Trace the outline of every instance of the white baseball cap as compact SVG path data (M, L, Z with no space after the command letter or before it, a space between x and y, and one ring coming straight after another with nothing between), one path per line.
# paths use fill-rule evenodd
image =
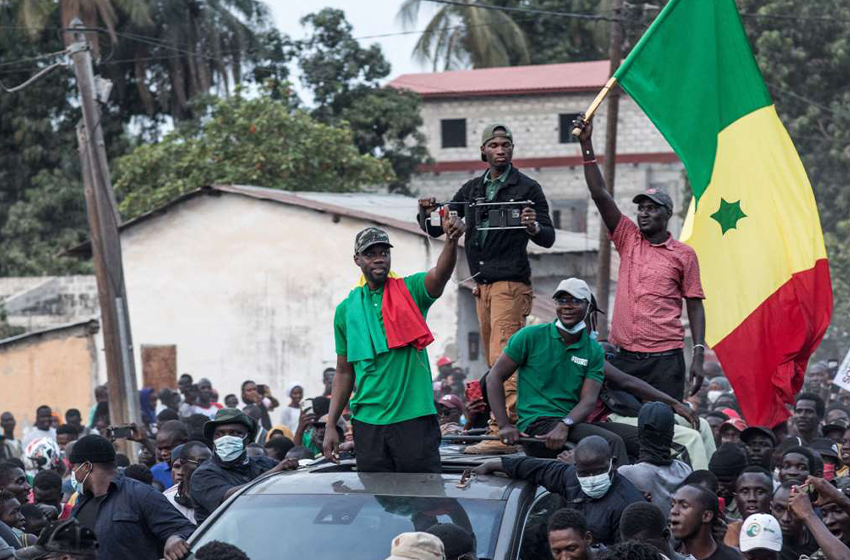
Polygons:
M554 297L560 293L565 292L571 295L577 299L584 300L590 302L592 297L591 289L585 281L581 279L573 277L561 281L557 287L553 296Z
M765 549L778 552L781 551L783 542L781 529L778 522L775 517L769 514L752 514L744 522L741 529L739 541L741 552L745 552L755 549Z

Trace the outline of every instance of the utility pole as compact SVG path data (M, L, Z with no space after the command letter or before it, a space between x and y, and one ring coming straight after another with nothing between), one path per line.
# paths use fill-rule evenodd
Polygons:
M612 87L607 95L606 139L604 151L603 176L609 193L614 196L615 186L617 135L620 92L620 87ZM605 224L600 221L596 296L599 304L609 312L598 325L600 339L607 339L608 333L608 319L612 314L609 305L611 266L611 244ZM621 63L624 38L624 26L621 20L624 9L624 0L613 0L613 10L615 21L611 21L609 52L610 63L609 77L613 76Z
M85 196L100 307L106 358L111 424L141 423L140 408L134 365L131 334L118 228L119 218L115 197L111 182L102 129L100 125L101 114L95 99L97 93L92 61L91 46L82 30L83 24L78 18L71 22L73 42L68 48L74 66L83 118L77 129Z

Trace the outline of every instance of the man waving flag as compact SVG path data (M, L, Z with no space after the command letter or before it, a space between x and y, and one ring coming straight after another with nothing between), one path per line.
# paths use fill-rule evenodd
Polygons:
M823 237L813 192L795 147L779 119L746 38L735 0L670 0L614 76L660 130L686 166L694 196L681 238L697 252L705 295L706 341L716 351L749 424L774 426L789 417L785 405L801 387L807 361L823 337L832 313L832 295Z

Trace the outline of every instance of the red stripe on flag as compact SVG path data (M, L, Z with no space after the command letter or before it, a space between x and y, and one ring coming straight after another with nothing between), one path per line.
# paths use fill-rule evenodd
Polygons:
M814 268L793 275L791 279L767 299L737 327L713 348L733 388L745 419L750 426L775 426L791 416L785 405L793 403L795 394L800 391L809 358L819 344L829 324L833 303L828 263L826 259L816 261Z

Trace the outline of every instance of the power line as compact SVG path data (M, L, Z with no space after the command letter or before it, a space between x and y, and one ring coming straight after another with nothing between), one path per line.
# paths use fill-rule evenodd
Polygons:
M546 15L596 21L622 22L622 18L615 18L587 13L575 13L533 9L503 6L496 6L471 2L466 2L458 0L427 0L425 1L468 8L476 8L499 11L509 12L526 13L540 15Z

